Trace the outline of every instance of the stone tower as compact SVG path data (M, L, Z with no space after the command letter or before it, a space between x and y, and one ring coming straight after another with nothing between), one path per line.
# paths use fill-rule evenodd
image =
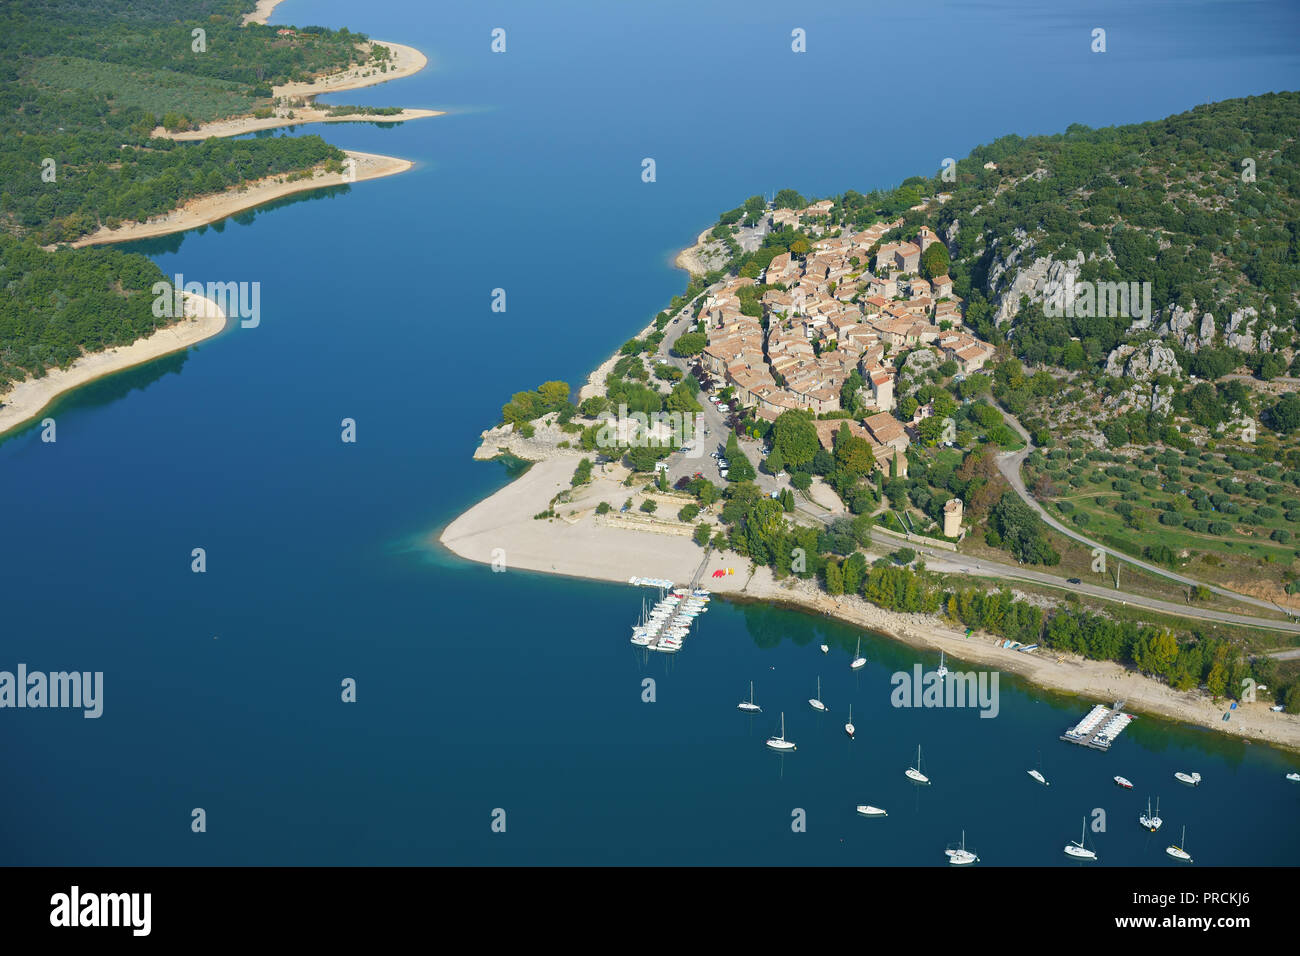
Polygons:
M947 538L955 539L960 537L963 511L963 502L958 498L953 498L946 502L943 512L943 535Z

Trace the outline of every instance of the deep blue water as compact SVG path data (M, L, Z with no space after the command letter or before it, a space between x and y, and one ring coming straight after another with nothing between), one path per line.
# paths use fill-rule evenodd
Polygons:
M1094 807L1109 811L1108 831L1092 835L1104 863L1168 863L1162 849L1184 824L1197 863L1275 864L1295 859L1300 788L1281 779L1291 762L1274 751L1143 718L1104 756L1056 740L1091 702L1054 699L1005 679L997 720L966 712L890 708L888 675L918 659L912 650L871 638L866 671L848 671L855 631L788 611L717 604L683 654L643 662L626 641L642 595L628 588L468 566L425 543L451 517L507 480L501 466L471 463L469 453L511 392L557 377L576 383L685 285L669 259L724 208L789 184L810 195L890 185L999 136L1155 119L1209 100L1297 87L1296 8L1272 3L975 3L790 5L750 0L640 5L565 2L476 5L288 0L273 22L346 26L424 49L432 67L400 83L335 95L331 101L449 109L449 116L388 128L362 124L308 127L337 145L415 158L416 170L138 248L187 279L261 282L263 318L177 357L97 383L59 403L57 444L29 430L0 444L0 491L5 507L0 668L104 670L105 714L1 710L0 859L38 864L431 863L943 863L942 848L963 830L986 863L1067 865L1060 849ZM1166 832L1151 839L1134 822L1147 793L1161 795ZM783 709L798 752L783 759L762 747ZM920 742L935 786L916 792L902 776ZM750 720L734 710L752 677L765 714ZM819 717L806 706L819 673L832 715ZM1206 781L1194 792L1172 781L1174 769L1200 770ZM890 809L883 822L855 818L860 801ZM489 53L489 30L508 30L508 53ZM1091 29L1107 29L1108 53L1089 53ZM358 703L339 702L342 678L358 680ZM807 30L809 53L790 53L792 28ZM207 810L208 833L190 833L191 808ZM358 421L356 445L339 441L341 418ZM656 158L658 183L640 182L641 158ZM207 574L189 572L193 547L207 549ZM508 289L508 313L488 311L495 287ZM852 742L840 730L850 700L859 732ZM807 810L808 833L791 833L792 809ZM641 702L642 677L657 679L657 702ZM1050 790L1025 776L1041 757ZM507 833L489 831L496 807L507 810ZM1132 794L1113 787L1116 772L1138 783Z

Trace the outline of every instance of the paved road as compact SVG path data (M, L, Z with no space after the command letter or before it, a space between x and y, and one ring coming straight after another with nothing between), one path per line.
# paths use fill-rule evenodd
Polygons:
M1099 550L1115 558L1151 573L1188 586L1197 586L1242 603L1274 611L1285 611L1273 602L1254 598L1241 593L1196 580L1116 551L1090 539L1064 525L1047 512L1026 489L1021 473L1021 466L1033 449L1029 434L1015 417L1004 411L1005 418L1027 444L1021 451L1000 453L996 459L997 467L1018 495L1052 528L1094 550Z
M1300 634L1300 621L1275 621L1244 615L1164 601L1097 585L1087 584L1072 585L1057 576L1023 567L969 557L964 554L935 549L912 541L907 546L925 556L927 568L941 572L1020 580L1054 587L1064 591L1084 594L1124 605L1130 605L1176 616ZM840 515L818 513L801 500L797 503L796 514L823 524ZM1270 654L1279 658L1300 657L1300 649Z

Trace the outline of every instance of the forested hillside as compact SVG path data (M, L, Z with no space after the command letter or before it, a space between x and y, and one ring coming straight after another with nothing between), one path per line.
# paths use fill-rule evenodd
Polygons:
M306 26L283 38L271 26L238 25L255 0L19 0L0 5L0 282L0 386L72 361L81 351L130 342L156 327L149 295L137 295L163 276L149 260L112 250L42 251L38 246L73 240L98 228L159 215L196 196L216 192L270 175L341 163L344 154L315 136L180 143L150 136L156 126L180 127L269 105L272 85L346 67L365 56L364 35Z

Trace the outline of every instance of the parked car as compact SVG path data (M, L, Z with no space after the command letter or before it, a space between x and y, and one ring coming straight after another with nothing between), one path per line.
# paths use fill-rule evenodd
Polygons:
M717 407L719 411L725 414L730 412L730 407L726 404L719 403Z

